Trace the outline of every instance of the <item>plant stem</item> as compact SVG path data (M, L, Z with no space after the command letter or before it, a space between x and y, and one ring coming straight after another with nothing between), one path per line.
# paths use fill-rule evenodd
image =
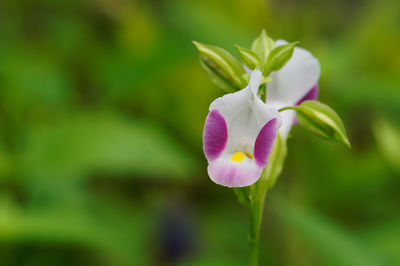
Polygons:
M289 107L285 107L278 110L280 112L287 110L296 110L296 107L294 106L287 106Z
M265 104L266 100L266 84L262 84L259 89L260 93L260 97L261 99Z
M250 255L249 266L258 266L258 243L253 243L249 242L250 251Z
M261 225L263 213L265 196L264 196L259 199L255 201L252 202L249 206L249 238L250 258L249 265L252 266L257 266L258 264L258 248L259 236Z

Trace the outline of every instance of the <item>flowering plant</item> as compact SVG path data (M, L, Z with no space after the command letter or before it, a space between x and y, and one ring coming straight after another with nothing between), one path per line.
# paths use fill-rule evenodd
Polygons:
M215 100L211 103L204 127L203 140L204 152L208 162L208 173L212 181L223 186L232 187L240 203L249 207L249 223L250 265L258 265L258 241L266 193L274 184L282 170L287 151L286 142L293 124L298 123L304 128L327 140L340 142L350 147L342 121L335 111L326 105L316 101L318 93L318 82L320 74L320 65L317 59L309 52L297 46L298 42L287 43L281 40L274 41L264 31L254 40L250 50L236 45L243 64L227 51L219 47L193 42L198 51L201 65L213 83L229 93Z

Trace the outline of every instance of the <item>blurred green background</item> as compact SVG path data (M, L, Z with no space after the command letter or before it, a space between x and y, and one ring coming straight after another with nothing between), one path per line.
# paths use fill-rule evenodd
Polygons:
M400 4L398 0L307 0L221 0L163 0L141 1L117 0L1 0L0 5L0 266L93 265L109 266L154 265L247 265L247 210L240 206L231 190L212 183L207 175L201 140L203 126L210 102L222 94L207 78L199 64L192 40L221 46L234 53L234 43L248 48L263 27L274 39L299 40L301 46L311 51L321 61L320 99L335 109L344 120L353 147L349 151L342 145L325 142L296 126L288 143L289 153L283 173L267 198L260 248L261 265L400 265L400 19Z

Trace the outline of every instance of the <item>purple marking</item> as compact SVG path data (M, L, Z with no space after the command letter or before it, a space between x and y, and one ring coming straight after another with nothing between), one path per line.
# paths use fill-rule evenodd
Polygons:
M203 137L203 147L206 158L211 161L217 158L224 151L228 138L228 130L226 122L223 116L220 114L218 110L212 110L207 116L204 128Z
M317 84L313 86L305 96L298 101L295 105L296 106L300 105L303 102L307 100L315 100L319 97L318 96L319 91L318 84ZM294 125L298 124L298 121L296 116L293 121L292 125Z
M303 102L307 100L316 100L318 97L319 88L318 90L318 83L311 88L307 94L296 103L296 106L301 104Z
M271 152L273 145L278 133L277 123L277 119L275 118L265 124L259 133L256 139L254 149L254 159L256 163L260 168L264 168L266 166L268 159L269 155Z

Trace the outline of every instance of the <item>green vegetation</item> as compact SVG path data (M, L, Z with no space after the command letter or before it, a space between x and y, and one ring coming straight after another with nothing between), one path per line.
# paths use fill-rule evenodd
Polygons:
M299 46L311 51L321 62L320 99L334 109L343 120L352 149L325 141L300 128L295 128L296 141L287 140L288 154L282 174L268 195L260 241L260 265L400 265L399 145L400 141L400 49L400 3L396 0L319 1L171 0L166 1L80 0L2 0L0 7L0 266L61 265L246 265L248 254L246 209L238 204L233 191L216 185L208 179L201 141L203 126L210 102L224 92L211 83L200 66L192 40L224 47L237 57L244 56L251 62L251 52L235 48L232 43L250 48L263 27L273 39L300 40Z

